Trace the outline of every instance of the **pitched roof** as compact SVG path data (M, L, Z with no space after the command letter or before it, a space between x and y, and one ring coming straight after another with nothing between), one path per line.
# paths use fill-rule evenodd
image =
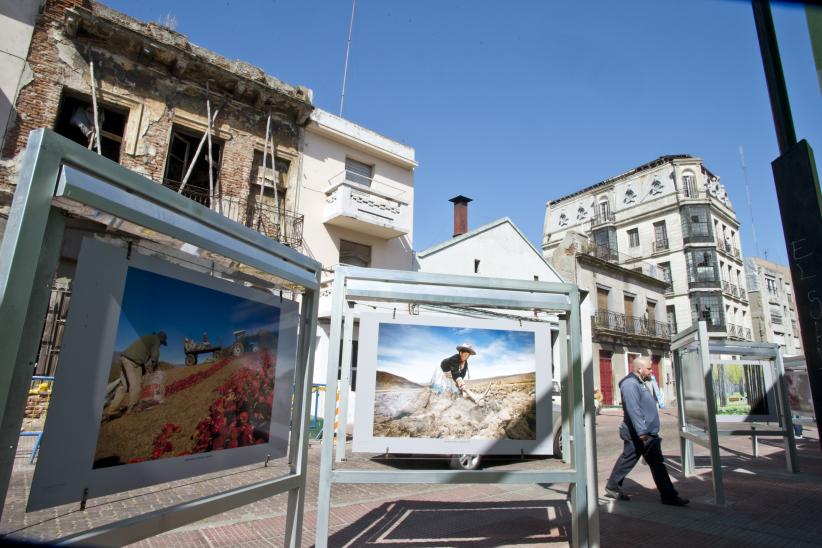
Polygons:
M563 280L562 276L558 273L551 263L546 260L533 244L513 222L510 218L504 217L435 245L417 253L417 258L424 258L486 232L505 224L509 224L511 227L557 277L558 279Z

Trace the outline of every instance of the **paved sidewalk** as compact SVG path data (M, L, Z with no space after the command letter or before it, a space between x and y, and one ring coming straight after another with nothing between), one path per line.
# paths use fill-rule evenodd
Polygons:
M760 442L760 458L752 458L749 437L722 438L722 460L727 504L719 508L712 503L710 470L705 450L697 449L698 476L684 480L680 474L675 416L669 409L662 413L664 448L677 489L693 502L685 509L660 505L647 465L638 464L624 485L633 500L623 503L600 498L601 545L605 547L638 546L690 547L696 544L722 546L822 546L822 454L815 431L806 430L806 438L798 441L800 474L787 474L781 442L765 439ZM567 485L339 485L333 488L330 546L567 546L570 542L571 518L567 501ZM22 514L20 507L31 468L21 453L0 529L5 533L17 528L16 537L46 540L117 519L270 475L276 470L252 467L227 475L219 475L94 501L84 513L71 506L56 509L51 513ZM285 495L281 495L138 543L140 547L215 546L282 546L285 523ZM610 409L597 418L599 493L622 446L616 432L622 411ZM304 546L313 545L319 461L319 445L310 448L310 472L304 527ZM521 462L490 464L496 470L563 466L556 458ZM342 466L349 468L386 468L381 464L355 456ZM393 466L443 467L441 463L417 461Z

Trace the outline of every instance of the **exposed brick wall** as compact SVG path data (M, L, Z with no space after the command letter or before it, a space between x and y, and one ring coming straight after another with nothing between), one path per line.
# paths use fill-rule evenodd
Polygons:
M54 128L63 89L90 95L89 59L94 59L98 88L104 95L126 98L140 107L130 109L129 116L133 125L140 118L139 128L124 145L120 157L120 164L158 182L163 180L172 126L183 118L194 118L204 123L206 119L205 94L203 88L186 79L186 71L178 78L167 68L155 62L134 58L134 51L115 51L110 42L80 31L75 39L64 35L65 9L78 6L91 8L93 4L87 0L48 0L34 30L28 60L34 79L20 91L16 107L18 115L8 134L2 153L2 160L15 158L24 149L30 131L41 127ZM225 195L248 197L254 147L264 138L267 113L232 98L227 101L216 92L211 108L223 107L215 125L228 136L224 143L220 177ZM274 112L273 119L276 144L296 154L298 139L292 112ZM0 172L0 188L10 188L10 177Z
M17 117L10 124L2 154L3 159L11 158L21 151L26 145L29 133L33 130L42 127L53 127L61 94L62 71L58 57L56 45L49 38L49 33L63 21L65 10L71 7L90 5L86 0L49 0L45 5L42 12L35 25L27 61L33 73L33 80L19 92L16 105Z

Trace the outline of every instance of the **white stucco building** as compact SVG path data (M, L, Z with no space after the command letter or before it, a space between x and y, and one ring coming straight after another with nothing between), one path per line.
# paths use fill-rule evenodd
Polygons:
M331 291L335 269L339 264L410 271L414 265L412 248L415 153L413 148L378 134L354 123L319 109L315 108L305 129L302 147L302 164L299 176L299 212L305 216L303 231L303 252L321 262L324 268L315 359L314 383L326 384L329 343ZM356 389L356 343L359 331L355 325L351 388ZM353 399L348 408L349 418L353 412Z
M671 283L671 290L666 296L665 320L674 334L688 327L696 320L706 320L711 336L741 340L752 340L751 322L739 236L739 223L727 194L718 177L705 167L701 159L687 155L664 156L571 194L551 201L547 205L542 246L543 253L550 257L570 229L591 237L597 256L629 269L637 269ZM635 303L630 310L622 310L626 315L636 316Z
M799 355L803 353L801 336L791 275L788 267L757 257L751 257L746 260L747 287L750 300L754 340L765 342L777 343L785 356Z

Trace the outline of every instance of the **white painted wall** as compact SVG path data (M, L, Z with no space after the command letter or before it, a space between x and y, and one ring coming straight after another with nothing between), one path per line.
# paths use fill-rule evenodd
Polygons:
M339 262L339 240L344 239L372 247L372 267L407 270L412 268L413 225L407 235L390 239L383 239L367 232L326 225L323 220L327 197L325 191L344 173L346 156L374 166L374 183L371 188L390 194L395 194L407 202L413 220L413 170L416 165L413 149L323 111L315 111L305 132L298 209L305 217L303 233L306 254L318 260L327 268Z
M540 281L558 282L562 281L539 254L522 236L508 220L485 231L462 240L453 245L426 255L418 254L419 271L456 274L531 280L537 275ZM475 260L480 260L478 272L474 271Z
M40 7L45 0L0 0L0 146L4 142L6 130L13 117L13 107L17 97L17 93L21 86L26 84L33 76L26 62L34 26Z

